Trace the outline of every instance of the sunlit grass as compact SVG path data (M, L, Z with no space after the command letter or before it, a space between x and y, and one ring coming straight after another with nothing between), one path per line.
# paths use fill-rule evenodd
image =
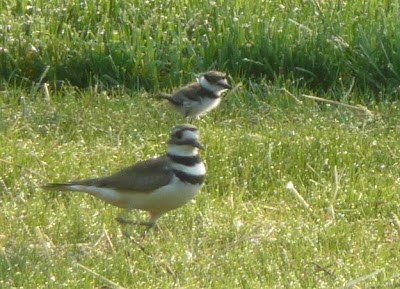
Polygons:
M68 89L50 96L50 100L43 100L40 93L35 101L21 91L11 90L3 93L0 102L0 171L0 288L75 288L114 287L113 282L123 287L166 288L339 288L354 283L361 287L374 287L396 288L400 283L399 260L399 227L394 219L400 215L399 200L399 110L396 104L369 107L369 114L357 110L307 100L294 90L284 91L273 85L267 87L254 84L227 96L220 107L195 124L201 129L201 138L206 147L202 154L208 168L206 184L194 202L170 213L159 221L160 232L140 241L141 228L121 226L113 219L122 211L84 194L47 192L39 188L47 182L106 175L134 162L164 153L170 127L184 120L168 109L167 104L158 102L142 93L132 98L122 92L108 93ZM312 211L308 211L285 186L291 181ZM141 212L131 212L130 218L146 218Z
M335 89L348 90L351 85L366 91L373 89L376 94L358 94L365 103L372 100L397 99L400 82L400 57L396 47L400 47L399 26L399 3L395 1L249 1L177 1L142 0L128 1L18 1L4 0L0 5L0 75L1 85L23 84L28 87L45 82L57 87L67 83L83 88L96 85L103 87L125 87L137 90L145 89L151 91L174 87L193 78L193 74L203 72L212 68L229 71L234 77L262 77L271 80L288 79L317 91ZM340 94L331 94L331 97L339 98Z
M120 286L126 288L360 288L396 288L400 286L400 210L399 203L400 181L400 135L398 102L385 102L398 99L399 75L399 3L395 1L245 1L44 1L4 1L0 5L0 288L112 288ZM107 175L140 160L163 154L171 127L184 120L151 97L151 92L172 89L209 69L218 69L229 72L237 89L226 97L219 108L193 124L200 128L202 141L207 148L201 154L208 167L207 183L194 202L170 213L159 221L160 232L140 241L142 228L121 226L114 220L122 211L85 194L48 192L40 188L44 183ZM323 98L340 100L347 105L314 101L305 95L320 93ZM130 212L132 219L146 218L142 212ZM293 184L292 190L286 189L289 182Z

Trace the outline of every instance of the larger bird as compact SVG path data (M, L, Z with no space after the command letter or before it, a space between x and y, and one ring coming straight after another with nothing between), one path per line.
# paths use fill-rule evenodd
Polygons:
M203 145L199 141L199 130L194 126L186 124L174 126L172 129L166 155L140 162L109 176L63 183L54 183L43 186L46 190L69 191L78 191L87 193L117 207L128 209L136 209L148 211L150 216L148 221L135 223L153 227L158 219L169 211L181 207L195 197L203 185L206 173L206 169L198 154L198 149L204 149Z
M175 91L172 95L164 94L160 94L159 97L168 100L173 107L177 110L185 117L190 117L197 118L202 115L215 108L220 104L221 100L220 96L222 92L232 89L232 86L227 82L228 74L216 71L209 71L200 77L199 82L194 82Z

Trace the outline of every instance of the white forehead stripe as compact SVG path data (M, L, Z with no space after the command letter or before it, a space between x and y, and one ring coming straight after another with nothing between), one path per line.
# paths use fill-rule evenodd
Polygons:
M223 78L225 79L221 79L217 82L220 84L225 85L229 85L227 81L227 79Z
M221 87L221 86L210 83L203 75L200 79L200 83L203 88L214 93L218 95L223 91L228 90L225 88ZM225 79L223 79L216 82L218 83L222 82L227 83Z
M184 130L183 132L182 139L198 139L199 137L199 131Z

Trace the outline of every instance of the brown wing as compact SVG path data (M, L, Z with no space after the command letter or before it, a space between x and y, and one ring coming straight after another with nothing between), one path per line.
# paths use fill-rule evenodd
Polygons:
M169 168L169 159L164 156L158 158L146 160L124 169L112 175L107 177L72 182L68 185L82 185L112 188L124 191L137 192L150 192L169 183L174 173Z
M185 87L184 87L181 89L174 93L172 97L182 103L187 99L189 99L193 101L200 101L200 98L199 93L202 89L199 83L192 83Z

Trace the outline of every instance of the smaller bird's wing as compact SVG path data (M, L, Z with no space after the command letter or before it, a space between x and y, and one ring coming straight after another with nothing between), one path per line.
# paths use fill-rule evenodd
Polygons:
M173 172L169 167L169 159L165 156L157 158L146 160L124 169L112 175L105 177L84 180L80 180L62 184L50 184L44 187L46 189L56 189L68 190L67 186L76 185L91 186L116 189L120 191L135 192L140 192L144 193L152 191L168 184L173 176Z
M172 96L168 94L161 93L156 96L160 99L166 99L172 103L172 104L176 105L180 106L178 105L183 105L183 101L182 99L174 98Z
M195 101L201 101L200 96L201 98L200 92L202 89L199 83L192 83L175 92L172 96L174 99L179 101L183 103L188 100Z

